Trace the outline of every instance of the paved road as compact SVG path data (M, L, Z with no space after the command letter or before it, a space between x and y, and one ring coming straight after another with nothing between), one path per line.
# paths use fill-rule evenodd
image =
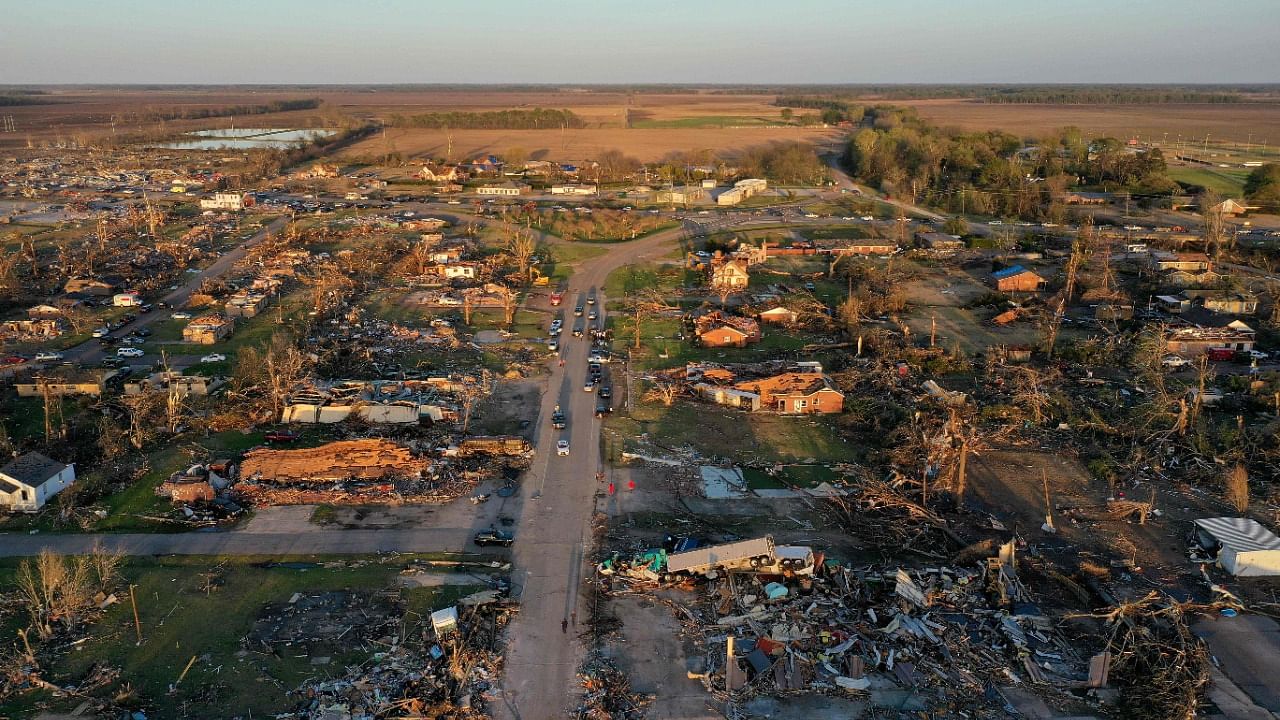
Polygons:
M591 538L590 527L596 493L605 491L594 478L603 465L600 452L600 421L594 417L597 393L584 391L590 345L589 338L573 338L565 333L564 368L553 361L551 376L541 407L536 441L539 453L521 489L525 496L514 552L514 584L522 586L521 609L508 631L509 643L503 683L505 704L499 702L495 716L507 720L536 720L566 716L580 694L575 678L585 648L575 635L586 627L573 625L575 613L581 624L588 614L579 592L583 574L590 571L585 562ZM599 291L611 270L665 252L684 231L681 227L625 244L612 245L608 254L584 262L569 280L572 293L566 297L565 307L595 288L602 319L607 298ZM564 431L551 428L550 417L556 404L566 413L568 426ZM622 386L621 370L616 366L606 369L606 380L616 388ZM555 456L555 444L561 437L570 441L570 456ZM570 626L562 632L561 624L567 621Z

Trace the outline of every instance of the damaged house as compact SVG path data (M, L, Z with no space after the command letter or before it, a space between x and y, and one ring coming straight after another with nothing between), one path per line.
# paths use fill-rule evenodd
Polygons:
M211 345L228 336L233 328L233 320L217 315L211 314L198 317L190 321L183 329L183 341L189 343Z
M341 381L329 384L319 383L300 389L291 394L283 411L281 421L287 423L324 424L338 423L354 416L365 422L383 424L412 424L426 422L450 422L458 420L457 408L441 400L438 384L429 381L403 380L399 381Z
M761 341L760 323L755 319L731 315L717 310L706 313L694 320L695 335L704 347L745 347L749 344Z
M426 478L432 466L431 460L417 457L409 448L385 439L369 438L334 442L312 448L285 450L258 448L246 454L240 466L241 479L234 489L238 495L257 505L332 503L362 504L367 503L392 504L431 497L432 483Z
M759 395L761 408L783 414L831 414L842 412L844 394L835 389L829 377L820 372L787 372L761 379L738 382L733 386L737 390Z

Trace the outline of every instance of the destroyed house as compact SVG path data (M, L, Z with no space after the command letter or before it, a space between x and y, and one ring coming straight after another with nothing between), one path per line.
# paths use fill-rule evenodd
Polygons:
M196 375L185 375L178 371L156 372L148 377L124 383L122 392L127 396L141 395L150 392L167 392L171 390L180 397L208 396L226 384L226 379Z
M735 389L759 395L761 409L786 414L827 414L842 412L844 394L834 388L829 378L821 372L786 372L766 378L739 382L734 385Z
M695 319L695 334L702 345L708 347L744 347L761 339L759 322L754 319L729 315L718 311L714 311Z
M252 450L246 454L241 464L242 480L273 484L320 484L352 481L359 482L379 481L392 478L420 478L429 466L429 462L415 457L409 449L385 439L362 439L333 442L313 448L282 450L263 448Z
M1213 262L1205 253L1174 253L1158 251L1151 253L1149 263L1152 269L1158 272L1172 271L1193 272L1209 271L1213 269Z
M840 244L832 246L826 251L833 255L855 254L864 255L886 255L895 252L898 248L897 242L890 239L883 239L869 238L844 241Z
M1180 294L1186 299L1192 307L1202 307L1206 310L1217 313L1235 315L1256 313L1258 308L1258 296L1245 292L1234 292L1223 290L1201 289L1187 289Z
M1213 349L1228 349L1236 351L1248 351L1254 349L1256 331L1238 319L1230 322L1215 324L1206 323L1171 327L1166 330L1166 346L1169 351L1183 355L1202 355Z
M458 416L456 408L440 399L437 387L426 381L343 381L334 383L318 384L297 390L290 395L282 412L281 421L286 423L327 424L341 422L353 416L363 421L378 424L409 424L427 422L455 421Z
M0 338L19 340L45 340L60 337L64 332L64 323L58 319L20 319L0 322Z
M916 233L916 240L920 247L930 250L937 251L952 251L964 248L965 244L960 237L938 232L932 232L922 231Z
M270 296L264 293L248 291L241 291L230 297L224 304L224 312L227 318L253 318L268 306Z
M15 380L14 387L19 397L43 397L45 393L57 396L84 395L100 397L105 389L107 380L115 376L117 371L111 370L81 369L64 367L42 369L39 373L28 372L18 376Z
M183 329L183 341L189 343L211 345L224 338L230 334L233 328L233 321L217 315L204 315L191 320Z
M780 306L759 312L757 315L758 320L763 323L790 325L797 322L799 315L796 311Z

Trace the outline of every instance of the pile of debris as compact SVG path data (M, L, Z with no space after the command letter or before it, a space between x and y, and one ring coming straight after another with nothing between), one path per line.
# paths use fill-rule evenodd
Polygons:
M256 449L246 454L241 465L241 481L233 488L236 495L248 502L259 505L330 503L351 504L371 503L384 504L431 501L436 499L443 484L431 476L433 465L428 459L418 457L408 448L380 437L332 442L318 447L294 450Z
M638 720L644 717L646 707L655 700L655 696L633 692L626 676L609 660L596 656L587 663L578 675L585 693L577 715L580 720Z
M910 570L900 567L849 567L821 559L811 575L788 571L722 571L703 584L675 572L655 572L653 554L640 555L634 570L623 562L598 578L605 593L648 592L664 583L699 593L695 603L668 602L709 660L703 683L716 698L731 705L762 695L801 693L870 696L872 703L922 712L941 712L949 716L982 717L1009 701L998 697L1001 686L1025 686L1051 705L1090 712L1097 701L1083 691L1105 686L1109 654L1081 655L1033 601L1018 575L1013 543L1007 543L996 556L973 567L933 567Z
M497 700L496 681L502 670L501 636L516 608L511 602L495 597L492 591L461 599L460 606L433 613L431 627L424 627L420 636L400 637L393 626L386 629L388 634L369 642L383 648L363 664L346 668L339 676L329 679L310 679L292 693L299 701L295 712L276 717L312 720L368 720L385 717L430 717L439 720L477 720L488 716L487 707ZM435 622L436 616L448 616L448 623Z

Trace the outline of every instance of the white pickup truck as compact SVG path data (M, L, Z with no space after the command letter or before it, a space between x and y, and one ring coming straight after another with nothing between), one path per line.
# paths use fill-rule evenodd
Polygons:
M667 573L672 574L702 575L712 579L722 572L747 572L759 574L778 574L789 572L799 575L811 575L814 570L814 556L811 548L803 546L780 546L774 544L772 536L758 538L697 548L668 556L666 566Z

